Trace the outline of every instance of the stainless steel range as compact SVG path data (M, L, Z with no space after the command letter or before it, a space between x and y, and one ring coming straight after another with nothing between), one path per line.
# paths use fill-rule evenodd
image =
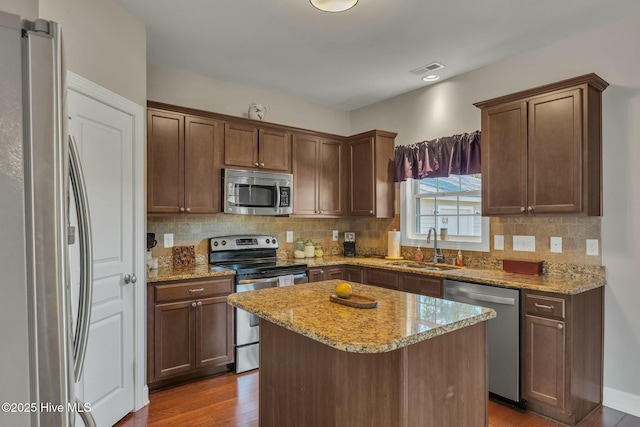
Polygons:
M260 289L304 283L308 282L306 271L307 265L303 263L287 261L277 259L278 240L275 236L259 235L233 235L217 237L209 239L209 263L212 268L222 266L236 271L235 292L245 292ZM235 308L235 372L239 373L258 368L259 354L259 318L243 310Z

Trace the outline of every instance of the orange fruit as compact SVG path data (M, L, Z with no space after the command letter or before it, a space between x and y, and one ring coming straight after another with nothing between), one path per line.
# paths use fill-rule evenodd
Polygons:
M337 297L344 298L348 298L351 294L352 290L350 285L346 282L342 282L337 285L335 289L335 293Z

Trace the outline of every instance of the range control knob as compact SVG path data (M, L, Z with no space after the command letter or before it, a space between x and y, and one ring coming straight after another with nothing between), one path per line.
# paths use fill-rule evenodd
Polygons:
M218 241L214 241L213 244L214 247L216 247L220 244L219 243Z
M269 244L270 243L270 239L268 237L266 240L266 244Z
M277 243L277 241L275 237L272 238L272 243L275 244Z
M224 240L223 239L221 243L224 247L225 246L227 242Z

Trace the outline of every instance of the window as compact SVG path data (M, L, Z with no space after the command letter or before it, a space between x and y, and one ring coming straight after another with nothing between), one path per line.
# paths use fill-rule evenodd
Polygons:
M430 229L435 228L437 235L439 247L447 249L462 249L480 251L489 251L489 219L481 216L481 174L472 175L451 175L445 178L425 178L418 180L409 179L401 184L401 218L402 244L410 246L427 246L426 239ZM440 239L444 234L448 235L446 239ZM433 245L433 241L428 246Z

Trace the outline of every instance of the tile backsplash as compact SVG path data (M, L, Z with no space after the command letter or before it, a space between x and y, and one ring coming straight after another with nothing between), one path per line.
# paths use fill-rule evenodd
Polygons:
M294 240L299 237L321 243L326 255L341 255L343 250L344 231L356 232L356 249L358 254L375 255L386 255L388 231L401 228L398 214L392 219L348 218L326 218L269 217L221 214L206 216L186 215L148 216L147 221L147 232L155 233L158 244L153 250L153 256L160 258L171 257L171 250L162 247L164 233L174 233L174 245L194 245L198 262L206 262L207 238L232 234L273 234L280 240L279 256L284 258L292 255L293 243L285 243L286 231L293 231ZM601 265L601 254L596 256L586 255L586 239L601 239L601 217L557 216L528 217L498 217L490 219L491 253L464 252L466 259L482 258L481 263L496 268L502 259L542 260L555 264ZM513 251L513 238L515 236L535 236L536 252ZM562 253L551 253L550 248L550 237L562 237ZM494 250L494 235L504 235L504 250ZM415 252L415 247L402 247L402 256L412 257ZM332 242L332 230L339 230L339 242ZM445 251L447 257L456 255L451 251Z

